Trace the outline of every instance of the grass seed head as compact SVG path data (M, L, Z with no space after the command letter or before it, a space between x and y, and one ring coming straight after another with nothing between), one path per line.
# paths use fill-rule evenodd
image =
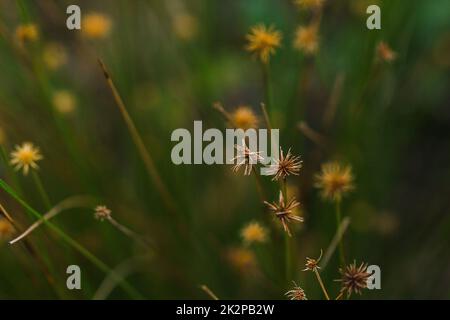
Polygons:
M296 198L292 198L286 202L282 193L280 190L278 202L274 202L270 203L265 201L264 202L280 221L282 225L285 232L291 237L291 233L288 224L291 222L303 222L303 218L298 216L293 213L293 210L301 204L294 199Z
M299 156L292 156L290 148L285 156L282 149L280 147L280 155L278 159L275 159L275 164L271 165L269 169L269 174L274 176L272 180L276 180L283 179L290 175L298 175L300 170L302 166L302 162Z
M362 293L362 289L367 288L367 281L371 274L367 272L367 267L368 267L367 263L361 263L359 267L357 265L355 260L353 263L349 265L339 269L341 275L341 279L335 280L341 282L341 292L342 294L346 293L349 298L353 292L360 294Z
M303 289L294 282L293 281L294 286L293 288L284 294L291 300L307 300L306 294L305 293Z
M104 205L100 205L95 208L95 210L94 217L98 220L102 221L111 217L111 213L112 211L105 206Z

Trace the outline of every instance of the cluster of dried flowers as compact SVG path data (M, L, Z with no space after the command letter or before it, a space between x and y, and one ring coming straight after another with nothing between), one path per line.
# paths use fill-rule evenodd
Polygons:
M285 233L291 238L292 232L289 226L292 222L304 222L303 217L299 216L295 210L301 204L293 197L288 197L286 179L292 175L298 175L303 164L299 156L293 156L290 148L286 154L281 147L279 158L274 160L268 171L274 181L281 183L277 201L271 202L263 201L273 215L280 223ZM338 233L341 223L340 204L344 196L354 189L354 178L351 166L332 161L322 165L321 171L314 176L314 186L319 189L323 199L336 204L337 223L336 228ZM306 26L300 26L296 31L293 43L293 47L308 55L315 55L319 49L319 39L318 35L324 2L324 0L296 0L295 4L301 9L310 10L313 14L311 23ZM268 68L270 59L281 45L282 34L272 26L268 27L261 24L251 28L247 38L246 50L252 53L264 67ZM346 264L342 240L340 238L339 245L341 266L339 269L340 279L335 280L341 283L341 288L336 298L338 300L344 297L350 298L353 293L361 294L362 290L367 287L367 281L371 275L367 271L368 263L362 263L358 266L355 261L351 264ZM249 106L238 106L234 112L229 113L220 105L214 105L228 120L228 125L242 129L257 128L261 123L256 115ZM236 162L232 170L236 172L243 166L245 175L258 174L253 165L263 159L258 152L253 152L248 148L243 140L241 145L236 146L239 155L232 160ZM268 240L268 232L259 222L251 221L240 231L244 244L263 243ZM318 259L306 258L305 271L310 271L314 273L326 299L330 301L330 296L320 275L320 262L323 254L322 250ZM377 58L390 63L397 56L386 43L381 42L376 49ZM294 281L294 287L285 293L290 300L307 300L304 290ZM267 128L271 129L269 117L262 103L262 111L264 115ZM247 251L246 257L251 257L247 249L242 249ZM258 189L262 188L257 179ZM266 105L270 105L270 101L265 101Z

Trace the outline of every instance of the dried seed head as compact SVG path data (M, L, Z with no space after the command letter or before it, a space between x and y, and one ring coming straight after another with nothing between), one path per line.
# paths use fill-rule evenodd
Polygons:
M294 286L292 290L287 291L285 294L290 300L307 300L306 294L305 294L304 290L300 287L293 281Z
M279 159L275 159L275 164L271 165L269 169L268 174L274 176L272 180L276 180L283 179L290 175L298 175L300 170L302 166L302 162L298 156L293 156L290 149L285 157L282 149L280 147L280 155Z
M105 219L109 219L111 216L111 210L106 207L107 206L97 206L95 209L94 217L99 220L102 221Z
M250 175L254 164L255 166L258 162L263 160L263 157L259 154L262 152L256 151L251 151L247 146L244 138L241 145L234 145L237 150L237 156L230 160L237 163L232 167L234 172L240 171L239 170L242 165L244 168L244 175Z
M259 243L263 243L267 241L267 230L257 222L251 222L245 226L242 230L241 232L241 236L244 241L246 244Z
M330 163L323 164L320 174L315 175L315 186L320 189L321 189L323 197L330 200L337 201L341 200L342 196L354 189L353 180L352 170L350 166L346 166L342 167L339 163L334 162Z
M353 292L361 294L362 289L367 288L367 281L371 274L367 272L367 263L361 263L359 267L356 265L356 261L342 269L340 267L339 271L341 274L341 279L335 280L341 282L342 287L340 292L343 294L346 293L349 298Z
M267 28L266 26L262 25L259 25L252 27L247 37L248 43L246 47L246 50L255 54L259 58L261 62L266 64L269 62L270 56L275 53L276 49L280 46L282 37L280 32L274 29L272 26Z
M27 175L30 169L30 168L35 169L39 168L36 162L43 158L38 147L35 147L31 142L25 142L21 145L16 145L15 150L11 154L11 158L10 163L14 166L16 170L22 170L24 175Z
M274 202L270 203L265 201L264 202L275 215L279 220L282 224L284 230L290 237L291 235L288 225L291 222L303 222L303 218L298 216L293 213L293 210L301 204L296 201L294 197L287 201L285 201L284 197L282 192L280 190L278 202Z
M304 271L315 271L321 268L318 265L322 257L323 252L321 249L320 256L316 259L310 258L308 257L306 258L305 269L301 270Z

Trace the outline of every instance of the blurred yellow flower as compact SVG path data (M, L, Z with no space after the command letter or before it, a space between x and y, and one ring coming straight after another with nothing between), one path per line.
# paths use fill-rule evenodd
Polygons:
M198 22L195 16L188 13L182 12L184 13L176 13L173 18L172 23L173 29L176 36L180 39L184 41L188 41L194 39L198 32Z
M270 56L275 53L276 48L280 47L282 35L279 31L275 30L272 26L268 28L263 25L258 25L251 28L250 32L246 36L248 43L246 47L246 50L253 53L257 55L260 60L264 63L268 63Z
M59 90L54 93L52 99L52 103L55 110L62 114L68 114L73 113L73 112L76 108L76 99L72 93L70 91L66 90Z
M30 167L34 169L38 168L36 161L43 159L42 155L40 154L40 150L31 143L29 142L25 142L21 145L16 145L15 150L11 154L11 159L10 163L14 166L16 170L23 170L23 174L26 175L28 174Z
M294 2L299 8L304 9L315 9L320 8L323 4L324 0L295 0Z
M378 44L378 45L376 50L378 59L379 59L388 63L394 61L396 58L396 53L390 48L388 44L382 41Z
M318 31L317 26L313 25L305 27L301 26L297 28L294 41L294 47L300 51L302 51L306 54L311 55L315 54L318 50L319 46Z
M237 107L231 115L231 125L234 127L246 130L246 129L253 128L257 128L259 122L258 118L253 111L249 106L242 105Z
M14 228L12 224L7 220L2 218L1 220L0 218L0 240L6 240L10 238L13 234L14 232Z
M27 42L33 42L38 40L39 36L39 30L36 24L30 23L28 24L24 24L17 27L15 31L15 37L17 41L21 44L23 44Z
M352 171L351 166L342 166L336 162L330 162L322 165L321 173L315 176L315 186L322 190L322 196L327 199L335 201L340 201L343 195L354 189Z
M241 236L244 241L246 244L259 243L263 243L267 241L267 230L257 222L251 222L245 226L241 231Z
M227 253L227 258L232 267L234 267L238 271L244 273L250 272L255 269L256 265L256 258L254 254L251 250L244 248L230 248Z
M112 23L110 18L106 15L98 13L91 13L86 15L85 15L82 21L82 31L84 35L88 38L95 39L99 39L104 38L108 36L112 27Z
M50 70L55 70L67 63L67 54L65 49L61 44L57 43L49 43L44 47L43 52L43 60L44 62Z

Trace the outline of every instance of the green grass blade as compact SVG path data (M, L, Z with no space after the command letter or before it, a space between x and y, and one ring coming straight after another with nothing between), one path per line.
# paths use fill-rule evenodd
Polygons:
M69 236L63 231L55 225L45 219L44 223L66 242L66 243L77 251L102 271L106 273L110 273L113 278L120 283L120 285L126 293L127 292L132 298L139 299L143 299L142 295L137 292L128 282L118 275L109 267L103 262L99 259L93 254ZM18 203L38 219L42 219L42 214L41 214L33 208L25 201L4 181L0 178L0 187L16 200Z

